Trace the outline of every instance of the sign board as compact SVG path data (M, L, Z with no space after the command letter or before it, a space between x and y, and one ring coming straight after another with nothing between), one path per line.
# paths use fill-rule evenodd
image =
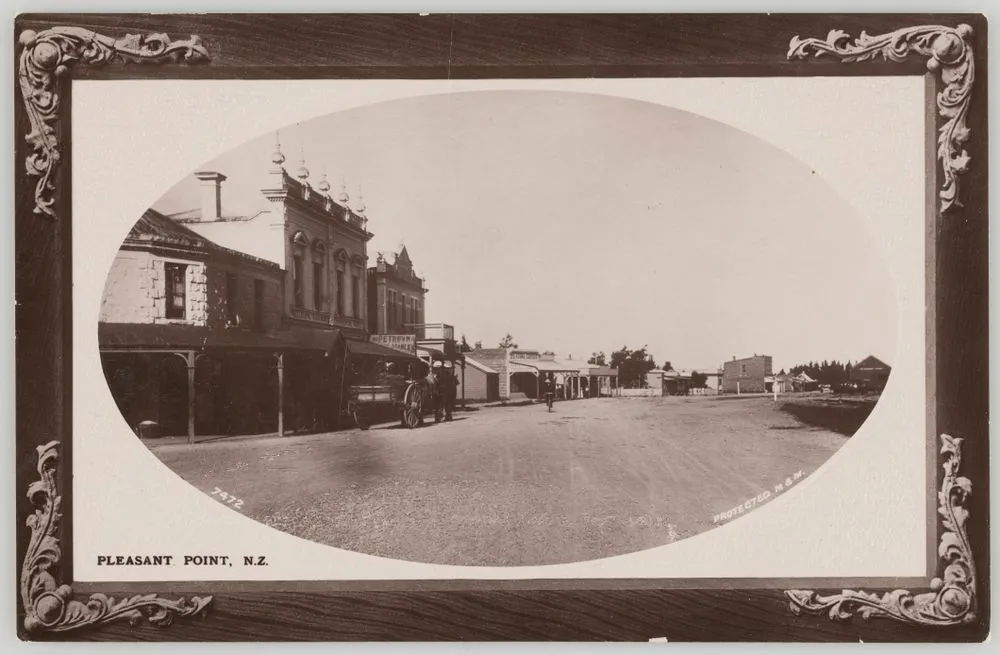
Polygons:
M397 335L392 334L388 335L370 335L370 341L375 344L409 354L415 356L416 352L416 340L415 335Z

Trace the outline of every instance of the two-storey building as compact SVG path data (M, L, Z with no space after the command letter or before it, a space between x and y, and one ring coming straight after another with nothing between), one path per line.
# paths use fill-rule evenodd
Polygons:
M722 369L722 393L761 393L769 391L772 383L772 356L756 355L739 359L734 357L731 361L724 362Z
M277 145L268 172L260 209L247 215L226 214L222 200L222 186L227 178L221 173L209 170L194 174L202 182L200 207L170 215L174 219L219 244L277 264L284 271L283 292L284 317L315 329L339 329L346 338L364 341L366 337L366 289L367 243L374 235L368 231L363 199L352 201L344 187L334 196L325 175L314 188L309 181L310 173L303 160L293 176L284 167L285 157Z
M393 253L393 261L388 262L382 253L378 254L375 265L367 270L368 314L368 329L373 334L406 334L413 333L413 326L422 324L425 318L424 311L424 303L425 295L428 291L424 284L424 280L416 274L407 249L404 245L398 253Z

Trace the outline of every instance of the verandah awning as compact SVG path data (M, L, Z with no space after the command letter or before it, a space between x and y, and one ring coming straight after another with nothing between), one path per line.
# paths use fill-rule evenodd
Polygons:
M579 367L570 366L553 360L511 360L512 368L523 367L535 371L544 372L563 373L580 374Z
M414 355L390 348L389 348L367 341L347 339L345 343L347 344L347 349L351 356L368 357L374 357L382 359L405 360L417 360L418 358Z
M203 326L164 324L103 323L98 324L98 339L101 349L162 349L199 350L209 348L227 349L236 351L281 350L297 349L330 352L342 337L337 330L285 329L269 333L257 332L246 329L215 329Z
M465 358L461 353L450 355L443 350L427 345L419 345L417 349L418 356L422 357L426 357L433 360L449 361L464 362Z

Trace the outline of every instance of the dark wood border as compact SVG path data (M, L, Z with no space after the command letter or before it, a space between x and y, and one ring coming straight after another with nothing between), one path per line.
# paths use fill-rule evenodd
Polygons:
M977 78L967 120L973 137L966 145L972 164L962 178L962 209L939 216L935 228L935 297L936 431L964 438L962 474L973 481L968 532L976 565L978 606L975 621L947 628L910 626L889 620L834 622L824 616L792 616L787 597L778 590L510 590L466 591L237 592L216 594L205 618L180 619L167 629L121 622L69 633L24 632L25 607L19 606L18 624L22 637L112 640L442 640L446 639L589 640L704 640L977 641L986 638L989 624L988 479L988 244L986 19L979 15L431 15L22 15L15 21L15 35L69 24L118 39L128 34L166 33L178 40L197 34L212 60L207 65L77 66L57 81L63 107L54 127L64 155L55 177L55 220L34 213L36 179L25 176L23 163L31 150L25 139L30 130L15 71L16 252L17 568L19 576L31 533L24 523L34 508L24 493L39 478L37 447L54 440L62 442L62 460L55 472L63 497L60 541L72 544L71 333L70 76L92 78L528 77L782 75L923 75L926 63L916 57L900 62L870 61L846 66L834 58L790 62L785 56L792 36L823 37L832 29L876 35L915 25L971 25ZM53 568L54 579L69 583L73 578L69 549ZM169 596L171 584L156 584L147 591Z

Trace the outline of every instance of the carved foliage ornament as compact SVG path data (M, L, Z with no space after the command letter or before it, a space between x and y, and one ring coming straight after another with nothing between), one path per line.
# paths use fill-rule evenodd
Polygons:
M35 212L55 219L53 178L60 159L60 151L55 129L59 116L60 100L56 80L65 74L71 65L79 61L92 65L103 65L116 61L128 63L178 61L195 62L207 59L208 54L197 35L185 40L171 40L166 34L132 35L117 40L79 27L55 27L37 33L28 29L20 34L19 83L31 130L26 138L32 149L26 160L26 171L29 176L39 178L35 190Z
M57 533L60 518L61 497L58 491L56 476L59 442L55 441L38 447L37 470L40 478L29 486L28 497L37 507L25 522L32 533L21 570L20 585L21 601L25 612L24 627L29 632L64 632L80 628L125 620L134 625L144 620L155 626L169 626L175 618L202 614L212 600L211 596L172 600L158 597L154 594L140 595L119 599L96 593L91 595L86 601L75 600L71 586L58 583L53 573L61 558L61 550Z
M959 176L967 171L970 158L964 147L971 136L966 120L974 77L974 59L971 44L972 27L963 23L955 28L940 26L920 26L901 29L888 34L871 36L864 32L852 43L848 34L840 30L832 30L824 40L814 38L802 39L797 36L791 40L787 57L791 59L827 55L838 57L845 63L868 61L880 56L887 61L902 62L914 53L928 58L926 65L931 72L939 73L944 86L937 96L938 111L944 122L939 129L937 154L943 169L943 183L939 192L941 212L962 206L958 193Z
M887 592L880 596L869 592L845 590L838 594L823 596L814 591L792 590L786 592L793 613L828 614L833 621L847 620L856 614L867 620L872 617L886 617L910 624L940 626L970 623L976 620L975 569L966 526L968 514L965 504L971 492L971 483L969 479L958 474L961 461L961 439L941 434L941 453L943 460L944 477L938 495L938 511L941 517L943 530L940 539L938 552L944 568L942 575L931 580L929 592L915 594L907 589Z

